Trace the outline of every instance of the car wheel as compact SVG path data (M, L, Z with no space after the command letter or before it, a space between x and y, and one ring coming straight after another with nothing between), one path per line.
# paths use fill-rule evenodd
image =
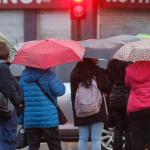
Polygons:
M104 129L102 133L101 140L102 150L113 150L114 135L114 128L106 128L108 129ZM123 150L125 150L125 139L123 136Z

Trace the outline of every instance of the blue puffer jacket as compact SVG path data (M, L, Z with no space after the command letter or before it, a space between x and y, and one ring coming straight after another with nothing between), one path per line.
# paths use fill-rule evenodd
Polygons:
M38 80L43 89L46 90L55 102L57 105L57 96L62 96L65 92L65 87L55 75L54 73L49 70L45 70L34 68L28 68L23 71L23 72L21 76L20 82L22 94L23 95L26 107L25 108L24 113L19 119L19 124L24 124L24 128L46 128L55 127L59 126L58 114L56 108L53 104L43 93L40 88L36 85L35 81Z

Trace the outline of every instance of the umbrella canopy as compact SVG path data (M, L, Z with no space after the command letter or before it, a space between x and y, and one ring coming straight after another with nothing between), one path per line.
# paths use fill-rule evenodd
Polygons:
M26 68L25 67L24 65L12 64L9 66L11 72L13 75L13 76L17 77L21 76L22 71ZM29 42L24 42L25 43L19 43L13 47L17 50L18 52L24 44L27 43ZM15 54L10 60L11 63L14 59L15 57ZM32 41L28 41L30 42L34 42Z
M12 58L14 55L15 54L18 52L16 50L13 46L6 38L1 32L0 34L0 40L6 41L6 42L10 48L10 57Z
M150 39L150 35L144 34L139 34L136 36L141 37L142 37Z
M77 42L84 47L85 47L86 51L85 50L84 58L90 58L103 59L110 60L117 50L121 48L123 46L124 46L123 42L114 40L103 39L99 40L95 40L81 41Z
M0 31L0 36L4 37L6 40L6 38Z
M140 37L129 35L118 35L120 36L116 36L108 38L106 39L116 40L123 41L125 45L126 44L130 42L133 42L140 41L146 38Z
M146 39L141 41L130 43L124 46L117 51L113 57L115 59L117 59L125 61L150 61L150 39Z
M22 71L25 69L25 66L16 64L11 64L9 67L11 72L13 75L14 76L21 76ZM18 52L19 50L19 49L26 43L20 43L14 46L14 47ZM12 56L12 59L11 57L10 62L12 62L14 60L15 56L16 55Z
M52 39L48 39L48 40L37 41L33 42L25 43L18 52L15 58L12 62L12 63L17 64L33 67L37 68L46 69L55 66L59 65L73 62L82 61L82 60L85 50L83 47L76 42L75 41L61 40Z

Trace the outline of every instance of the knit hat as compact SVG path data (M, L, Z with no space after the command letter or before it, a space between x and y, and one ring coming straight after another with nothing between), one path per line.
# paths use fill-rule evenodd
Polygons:
M10 54L10 49L8 45L5 41L0 40L0 56Z

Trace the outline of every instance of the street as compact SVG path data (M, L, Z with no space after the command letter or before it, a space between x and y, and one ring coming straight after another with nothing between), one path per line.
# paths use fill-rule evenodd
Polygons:
M78 142L63 142L61 143L62 147L62 150L77 150L77 148ZM47 144L45 143L41 143L41 145L40 150L49 150ZM91 142L88 142L88 146L87 150L91 150ZM24 150L28 150L28 148L24 148L26 149L22 149Z
M78 142L62 142L61 146L62 144L62 150L77 150L77 148ZM43 144L45 143L41 144L41 146L40 150L49 150L47 144ZM86 150L91 150L91 142L88 142L88 149Z

